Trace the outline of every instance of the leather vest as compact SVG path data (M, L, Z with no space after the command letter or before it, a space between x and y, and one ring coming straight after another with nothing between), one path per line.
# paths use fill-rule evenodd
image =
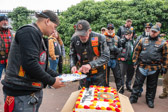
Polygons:
M79 63L79 66L86 64L88 64L88 62L89 62L96 59L97 57L97 56L94 51L93 48L91 40L95 38L96 37L89 37L89 39L86 43L82 43L79 38L77 38L75 46L77 54L77 58ZM99 48L98 49L99 51Z
M59 43L57 42L59 41L57 41L53 42L54 45L55 55L61 55L61 47ZM49 38L52 39L54 38Z
M6 71L6 75L4 81L6 82L7 86L17 85L20 86L29 88L31 90L38 90L43 88L44 86L42 82L35 80L37 79L32 79L29 75L25 74L25 72L23 68L22 69L21 60L21 54L20 50L19 45L16 41L15 39L14 39L11 46L11 50L9 55L8 66ZM44 70L46 70L47 66L48 51L47 50L46 43L41 36L41 46L39 54L39 63ZM22 28L25 27L33 27L37 32L38 34L39 32L39 31L36 26L35 27L32 23L32 25L27 25L22 27ZM13 57L15 57L15 60L9 60ZM7 84L10 83L10 85Z
M125 48L123 48L121 54L120 53L121 57L125 58L125 61L129 61L132 55L133 51L133 41L132 40L128 40L125 44Z
M118 52L117 54L116 49L118 49L118 37L115 35L114 37L106 36L106 40L108 47L109 45L110 53L110 58L117 58Z
M124 38L125 32L129 29L131 29L133 31L134 30L132 26L129 28L122 26L120 26L121 32L121 37L119 38Z
M147 38L143 38L142 41L142 49L140 55L140 62L142 62L144 64L148 64L148 65L152 64L156 64L156 65L160 64L162 60L162 56L163 46L165 42L166 41L159 38L155 40L151 39L150 38L150 37Z
M61 47L59 43L58 42L54 42L55 54L56 55L61 55Z

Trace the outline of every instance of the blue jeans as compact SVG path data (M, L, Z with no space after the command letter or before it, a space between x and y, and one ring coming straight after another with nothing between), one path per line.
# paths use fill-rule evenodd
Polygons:
M149 69L146 69L139 67L139 71L140 71L142 75L146 76L154 74L156 71L149 71Z
M1 80L1 76L4 68L6 71L6 64L0 64L0 78Z
M55 60L49 59L50 64L50 68L55 71L57 71L57 67L59 60L59 58L58 58Z
M113 68L117 67L116 66L116 59L110 59L108 62L108 67Z

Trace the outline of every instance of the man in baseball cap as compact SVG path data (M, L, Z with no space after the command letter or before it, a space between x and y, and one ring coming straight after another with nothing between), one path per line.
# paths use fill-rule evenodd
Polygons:
M105 86L106 84L106 80L105 76L106 72L106 68L105 65L109 59L110 54L109 49L107 45L105 36L95 32L91 31L90 25L88 21L84 20L79 20L76 26L76 31L74 35L73 35L71 39L70 50L70 61L71 71L72 73L81 72L89 76L85 79L80 80L80 84L79 89L80 89L83 87L89 87L89 85L94 85ZM79 66L79 70L78 68Z

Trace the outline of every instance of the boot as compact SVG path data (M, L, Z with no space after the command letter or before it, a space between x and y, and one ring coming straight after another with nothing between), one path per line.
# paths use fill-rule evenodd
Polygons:
M153 108L154 108L154 103L151 101L147 101L147 103L148 107Z
M165 87L163 90L163 93L159 95L160 100L161 99L164 99L168 97L168 92L167 94Z

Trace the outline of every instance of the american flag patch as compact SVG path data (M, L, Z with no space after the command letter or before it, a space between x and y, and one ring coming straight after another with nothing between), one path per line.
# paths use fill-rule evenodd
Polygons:
M98 41L98 37L94 37L93 36L92 41Z

